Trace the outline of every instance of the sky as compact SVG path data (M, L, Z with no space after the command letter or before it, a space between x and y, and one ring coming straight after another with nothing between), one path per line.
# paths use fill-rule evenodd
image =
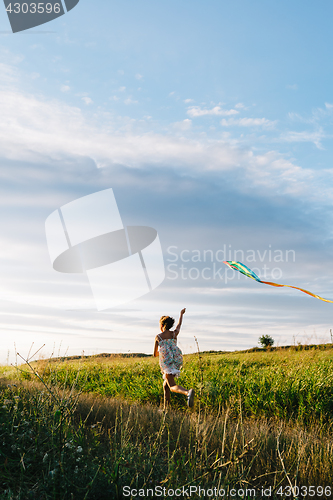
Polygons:
M333 250L332 222L333 76L331 59L333 6L331 2L240 0L234 2L193 0L158 2L143 0L115 2L81 0L73 10L45 25L13 34L4 7L0 7L0 334L0 363L14 362L16 350L24 357L43 346L42 356L130 352L151 353L161 314L177 318L182 307L187 308L179 343L184 353L196 352L195 336L201 350L233 350L254 347L262 334L272 335L277 345L329 342L333 306L291 289L267 287L227 269L222 260L239 260L254 270L261 278L304 288L333 301L333 278L330 273ZM45 220L54 211L73 200L112 187L124 225L153 226L159 233L167 276L161 285L149 293L120 307L97 312L86 275L59 273L52 268L45 237Z

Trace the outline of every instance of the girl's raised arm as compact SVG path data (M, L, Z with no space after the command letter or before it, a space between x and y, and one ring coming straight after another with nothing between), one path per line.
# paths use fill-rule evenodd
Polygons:
M183 315L185 314L186 308L185 308L181 310L179 319L176 329L174 331L176 335L178 335L182 324Z

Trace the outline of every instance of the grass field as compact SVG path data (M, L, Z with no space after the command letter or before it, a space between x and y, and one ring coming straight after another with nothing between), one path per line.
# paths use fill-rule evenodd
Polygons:
M172 395L171 409L166 413L161 412L162 379L156 358L94 357L76 360L42 360L29 366L20 366L20 372L6 366L0 369L2 375L0 405L0 499L66 499L155 498L148 492L157 487L166 489L161 498L176 498L171 489L184 488L188 498L201 498L194 488L213 489L205 498L255 498L266 498L296 498L332 498L329 489L333 482L332 428L333 392L332 349L328 346L316 346L310 349L281 349L257 352L207 353L185 356L183 373L179 380L183 386L196 388L197 399L194 411L187 410L184 396ZM126 496L125 485L138 493ZM236 488L236 495L231 496L232 488Z

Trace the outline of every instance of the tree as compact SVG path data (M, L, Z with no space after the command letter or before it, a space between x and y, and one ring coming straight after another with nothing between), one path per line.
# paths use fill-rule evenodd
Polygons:
M258 343L264 348L270 347L273 346L274 342L275 342L273 338L269 335L264 335L259 338Z

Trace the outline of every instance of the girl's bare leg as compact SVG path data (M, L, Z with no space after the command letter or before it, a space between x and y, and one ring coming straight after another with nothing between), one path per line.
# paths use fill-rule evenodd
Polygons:
M165 377L168 385L170 389L170 391L182 394L186 396L188 396L189 391L184 388L181 386L177 385L174 379L174 376L170 374L165 374Z
M164 396L164 409L166 409L170 403L170 390L168 384L166 380L165 379L163 384Z

